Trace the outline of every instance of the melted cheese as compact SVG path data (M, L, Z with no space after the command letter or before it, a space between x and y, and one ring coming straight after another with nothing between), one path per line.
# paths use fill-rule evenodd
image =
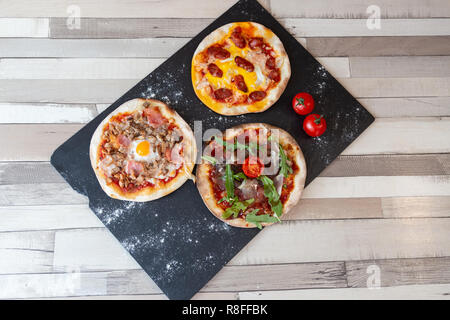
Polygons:
M252 61L248 58L248 54L251 49L247 46L241 49L235 46L233 42L229 40L232 32L236 26L240 26L246 32L259 36L252 25L246 22L235 24L224 38L227 44L224 48L230 52L230 58L223 60L216 59L214 63L222 70L223 74L222 78L214 77L205 69L205 77L214 89L225 88L232 89L235 94L237 89L231 81L234 75L241 74L248 88L247 95L253 91L265 91L269 81L262 71L264 68L265 61ZM218 103L205 92L203 88L198 88L194 85L194 89L202 102L215 111L220 113L223 109L223 105ZM236 56L240 56L248 60L253 63L255 69L253 72L249 72L242 68L236 66L234 59ZM249 112L256 112L265 106L265 99L248 105ZM192 79L194 84L197 84L201 81L203 76L195 68L193 62L191 70ZM265 30L263 37L269 40L274 34L269 30ZM198 55L193 59L196 61L198 57Z

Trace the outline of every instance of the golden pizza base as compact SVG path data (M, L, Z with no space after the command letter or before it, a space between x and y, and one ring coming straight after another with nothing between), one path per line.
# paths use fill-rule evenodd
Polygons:
M208 107L217 113L224 115L238 115L248 113L252 113L263 112L272 106L279 98L284 91L290 78L291 72L289 59L283 45L280 40L271 30L260 24L253 22L234 22L223 26L217 29L210 34L200 43L193 56L191 67L191 77L194 91L199 99ZM202 77L199 72L196 71L196 67L199 63L199 54L212 45L221 41L225 38L229 38L233 29L238 26L242 27L243 30L248 29L253 30L255 37L263 37L265 42L269 44L277 54L277 57L280 61L280 73L281 79L275 87L269 90L267 95L263 100L250 104L242 104L232 105L215 100L204 88L200 89L197 87ZM234 62L234 56L241 56L246 58L247 54L251 50L248 45L244 48L237 48L230 40L231 46L226 48L230 52L231 58L224 60L216 60L215 63L224 73L224 77L220 78L212 76L208 73L204 76L216 89L225 87L234 90L232 85L225 76L230 69L237 69L244 79L250 91L258 91L259 87L255 85L258 78L257 72L248 72L241 68L237 68Z

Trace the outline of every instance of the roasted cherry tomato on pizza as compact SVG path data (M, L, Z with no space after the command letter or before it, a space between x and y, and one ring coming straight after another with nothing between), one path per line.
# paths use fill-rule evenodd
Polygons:
M300 115L306 115L312 112L314 108L314 101L313 97L309 94L304 92L301 92L294 96L293 100L292 101L292 105L295 112Z
M261 175L264 168L264 165L258 157L251 156L247 158L246 158L242 167L244 173L247 177L252 178L256 178L260 176Z
M304 119L303 126L304 131L310 136L312 137L316 137L321 135L325 132L326 128L326 122L322 115L314 114L310 114Z

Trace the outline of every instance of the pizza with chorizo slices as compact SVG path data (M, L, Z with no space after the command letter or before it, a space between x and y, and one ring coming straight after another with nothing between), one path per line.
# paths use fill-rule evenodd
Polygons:
M174 191L182 185L187 179L191 178L196 156L196 145L192 131L188 124L173 110L161 101L150 99L134 99L123 104L105 118L93 134L90 145L90 157L91 163L100 185L107 195L115 199L138 201L149 201L157 199Z
M282 129L267 124L256 123L240 125L227 130L224 135L212 137L204 150L201 164L197 166L196 181L197 187L204 202L210 211L218 218L232 226L248 228L256 227L260 228L280 221L286 214L299 200L304 187L306 175L306 163L300 147L291 135Z
M248 113L263 112L273 105L279 98L286 88L291 72L289 58L280 39L269 29L262 25L254 22L235 22L220 27L207 36L199 45L194 54L192 61L191 75L194 90L199 99L209 108L222 115L238 115Z

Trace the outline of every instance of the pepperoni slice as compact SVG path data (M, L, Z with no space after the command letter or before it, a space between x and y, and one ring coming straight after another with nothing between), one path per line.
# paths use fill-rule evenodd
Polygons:
M271 70L276 68L276 63L275 58L271 57L269 57L266 61L266 67Z
M254 70L254 66L252 63L245 59L239 56L236 56L235 59L234 59L237 66L242 68L249 72L253 72Z
M222 60L226 59L230 57L230 52L229 52L225 49L221 47L216 45L217 46L212 46L207 49L207 53L217 59Z
M246 84L245 83L244 77L241 75L235 75L232 80L235 84L237 88L241 91L246 92L248 91L248 88Z
M258 48L261 48L264 42L262 38L260 37L254 37L249 40L249 47L254 50Z
M237 47L242 49L243 48L246 46L246 41L242 35L241 33L242 31L241 27L236 27L231 34L230 38L235 45Z
M254 101L259 101L263 100L266 96L266 93L263 91L253 91L249 96L250 99Z
M212 63L211 62L208 66L208 70L211 75L215 77L222 78L223 74L223 72L216 64Z
M280 73L278 70L273 70L269 73L268 78L270 79L276 82L277 82L281 80Z
M224 100L232 96L232 90L225 88L221 88L214 91L214 97L218 100Z

